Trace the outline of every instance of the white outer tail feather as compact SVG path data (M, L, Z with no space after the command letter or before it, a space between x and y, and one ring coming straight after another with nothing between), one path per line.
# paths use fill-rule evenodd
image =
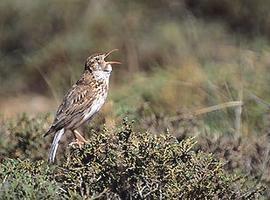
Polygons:
M65 131L63 127L62 129L56 132L51 146L49 156L49 163L54 163L56 155L57 150L59 145L59 142L61 138Z

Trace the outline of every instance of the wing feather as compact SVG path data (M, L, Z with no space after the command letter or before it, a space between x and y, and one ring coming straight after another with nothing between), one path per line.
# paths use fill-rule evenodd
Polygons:
M89 107L90 107L93 101L94 92L93 91L89 85L79 85L75 84L68 92L65 96L63 101L61 105L59 107L56 113L56 116L52 126L54 130L58 130L62 128L66 125L72 122L73 118L74 120L79 115L83 115L83 111Z

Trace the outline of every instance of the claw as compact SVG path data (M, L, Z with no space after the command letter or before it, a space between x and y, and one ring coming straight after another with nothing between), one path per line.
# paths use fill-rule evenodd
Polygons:
M77 138L76 141L69 143L69 146L73 146L71 147L76 146L78 146L81 150L82 148L85 144L86 143L79 140Z

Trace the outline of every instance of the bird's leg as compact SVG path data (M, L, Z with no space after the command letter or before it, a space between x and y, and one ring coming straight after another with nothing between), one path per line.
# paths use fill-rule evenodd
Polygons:
M82 147L86 142L87 144L87 140L80 134L78 130L73 130L72 133L73 133L75 138L76 138L76 141L69 144L72 145L76 144L80 147L78 148L82 148Z
M73 132L77 140L78 140L83 143L87 143L87 140L80 134L78 130L74 130Z

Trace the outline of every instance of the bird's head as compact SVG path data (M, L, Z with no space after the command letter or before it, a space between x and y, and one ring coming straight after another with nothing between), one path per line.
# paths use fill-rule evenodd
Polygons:
M112 69L112 64L121 64L120 62L116 61L105 61L105 57L106 58L113 52L118 51L118 49L114 49L106 53L100 54L91 55L91 56L87 58L85 65L85 70L88 70L93 73L103 75L101 74L108 75L111 73Z

